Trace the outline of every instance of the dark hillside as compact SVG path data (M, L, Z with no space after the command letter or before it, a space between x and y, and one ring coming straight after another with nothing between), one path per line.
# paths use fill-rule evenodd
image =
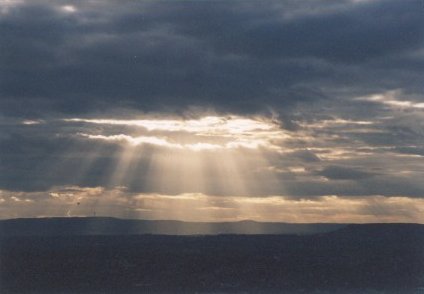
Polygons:
M26 236L4 237L1 241L1 293L171 293L218 292L279 293L283 291L291 293L305 293L320 291L327 291L335 293L366 293L371 290L380 293L418 293L424 285L424 226L411 224L384 224L380 225L351 225L334 232L311 235L249 235L185 236L148 235L58 236Z

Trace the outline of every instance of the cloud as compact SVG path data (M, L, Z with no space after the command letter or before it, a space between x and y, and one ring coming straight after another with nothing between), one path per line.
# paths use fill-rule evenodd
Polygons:
M356 98L359 100L374 102L379 104L386 105L392 108L397 109L421 110L424 109L424 102L416 102L405 100L401 100L397 99L397 96L402 96L402 91L398 90L392 90L382 94L378 94L362 97Z
M320 159L316 154L309 150L300 150L292 153L291 156L295 157L307 162L315 162L320 161Z
M212 45L216 50L236 54L244 54L266 58L293 57L313 57L333 60L339 62L360 62L379 57L420 47L422 39L422 29L417 26L420 21L420 14L412 9L419 2L412 2L405 6L395 1L377 1L364 6L352 6L348 9L339 11L335 13L325 13L314 15L300 15L296 18L286 19L280 16L280 11L272 11L265 9L261 9L253 11L248 9L229 9L224 5L198 5L192 9L187 10L185 4L175 5L182 16L176 19L177 28L187 34L204 39ZM391 33L385 35L382 31ZM271 9L276 8L271 5ZM408 34L403 33L408 30Z
M104 193L125 187L127 193L171 195L211 195L224 201L228 197L285 197L294 203L301 199L313 201L332 195L351 201L368 197L382 203L396 197L418 201L424 194L422 179L424 124L422 78L424 28L420 1L379 0L375 1L271 1L263 6L254 1L214 2L171 2L59 1L1 1L0 14L0 89L0 189L14 192L14 204L26 202L15 193L42 193L60 187L101 188Z
M256 196L279 195L296 198L312 198L327 195L350 196L378 195L387 196L423 197L424 187L420 179L422 159L418 149L404 145L374 146L365 141L360 141L343 127L335 130L347 135L344 139L331 134L335 131L331 126L317 128L313 125L289 132L273 124L259 124L262 128L257 127L251 118L243 118L235 122L252 122L252 127L243 124L243 132L237 127L227 131L228 126L233 124L229 118L216 125L196 125L197 120L189 120L189 128L182 131L184 119L172 118L178 128L161 129L161 122L169 122L166 117L157 116L152 120L138 116L144 124L154 122L150 131L142 126L133 126L133 120L127 120L124 125L108 124L99 119L95 123L79 121L47 120L42 123L26 125L18 121L9 123L0 144L2 159L0 167L0 185L6 189L18 191L43 191L58 185L76 185L84 187L105 187L110 188L122 186L133 192L170 194L199 193L210 195ZM257 118L259 122L266 123L266 119Z
M107 142L126 143L135 146L145 144L174 149L186 149L194 151L209 150L236 149L241 148L256 149L260 148L273 149L281 149L276 143L290 136L281 129L279 125L265 118L251 118L236 116L205 116L197 119L175 119L163 118L159 119L127 120L97 119L65 119L64 121L70 123L84 123L100 125L104 128L102 133L89 134L80 131L78 135L91 140L102 140ZM118 133L110 133L106 131L109 126L117 126L130 127L136 131L137 135ZM83 131L87 129L82 128Z
M375 174L368 172L366 172L351 168L347 168L342 166L327 166L322 170L318 172L318 175L322 175L328 179L341 180L355 180L362 179L374 176Z
M252 2L216 3L180 3L144 2L119 5L112 1L94 2L30 1L15 7L1 18L2 52L2 92L1 107L8 115L31 116L44 116L48 113L82 114L97 111L110 111L117 108L134 108L144 111L184 111L187 107L194 106L241 114L265 111L270 107L287 114L293 106L314 101L340 98L334 93L347 88L366 94L388 88L406 88L418 92L420 71L414 66L421 58L417 53L421 48L423 32L418 0L401 4L397 1L372 1L357 5L347 1L336 4L322 1L312 4L285 2L272 2L261 8ZM76 13L64 13L64 7L73 7ZM20 107L22 102L27 106L25 111Z

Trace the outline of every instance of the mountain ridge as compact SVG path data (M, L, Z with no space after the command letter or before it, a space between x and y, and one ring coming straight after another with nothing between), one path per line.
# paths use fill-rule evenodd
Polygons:
M250 220L242 220L234 222L191 222L176 220L153 220L125 219L110 217L47 217L45 218L21 218L0 220L0 236L72 235L141 235L146 234L169 235L209 235L232 234L245 234L250 235L259 234L285 234L306 235L338 232L338 234L345 234L358 233L368 231L374 231L389 230L399 234L406 228L424 228L424 225L411 223L372 223L366 224L316 223L261 222Z
M125 219L110 217L47 217L45 218L21 218L0 220L0 236L39 235L120 235L143 234L186 235L206 235L229 234L310 234L330 232L339 229L349 224L323 223L297 223L275 222L259 222L251 220L242 220L234 222L191 222L176 220L153 220Z

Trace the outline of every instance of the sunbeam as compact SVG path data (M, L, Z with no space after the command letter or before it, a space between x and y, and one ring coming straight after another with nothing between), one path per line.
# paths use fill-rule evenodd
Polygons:
M76 118L62 120L67 124L72 124L76 131L72 135L80 139L79 144L106 146L114 146L112 156L115 162L107 177L107 188L123 187L134 193L141 192L156 193L168 195L185 195L189 192L192 198L201 195L243 196L256 195L268 185L276 182L274 174L264 172L269 164L264 152L280 152L281 142L290 136L279 125L264 117L253 118L237 116L206 116L194 119L155 117L132 120ZM97 158L93 157L82 165L79 171L81 177L91 168ZM204 207L214 207L212 203L208 204L209 199L204 198ZM184 210L185 217L192 218L186 214L195 214L195 211ZM168 201L177 205L179 196L175 196L175 201ZM218 212L205 209L203 213ZM101 156L100 148L94 154ZM149 209L160 210L157 206ZM234 210L241 209L240 207L230 208ZM138 208L145 212L147 208Z

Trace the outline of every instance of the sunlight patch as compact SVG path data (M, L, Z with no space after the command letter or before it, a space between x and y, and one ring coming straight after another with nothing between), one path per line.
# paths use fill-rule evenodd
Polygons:
M281 129L279 125L269 120L261 119L246 118L238 116L207 116L199 119L180 120L174 119L153 119L131 120L97 119L83 119L79 118L65 119L64 122L75 123L93 124L102 126L102 133L95 133L88 128L78 134L79 136L93 140L100 140L115 143L125 143L136 146L145 144L174 149L198 151L207 150L234 149L239 148L256 149L261 147L272 149L278 149L277 141L282 140L288 135ZM123 127L125 132L115 133L113 128L118 126Z
M275 128L275 125L269 122L235 116L224 117L220 116L207 116L199 119L183 120L154 119L132 120L95 119L82 119L78 118L70 119L65 119L65 121L83 122L107 125L116 125L137 126L142 127L150 131L156 130L169 131L182 131L194 133L199 135L222 134L237 134L254 131L263 130L271 130Z

